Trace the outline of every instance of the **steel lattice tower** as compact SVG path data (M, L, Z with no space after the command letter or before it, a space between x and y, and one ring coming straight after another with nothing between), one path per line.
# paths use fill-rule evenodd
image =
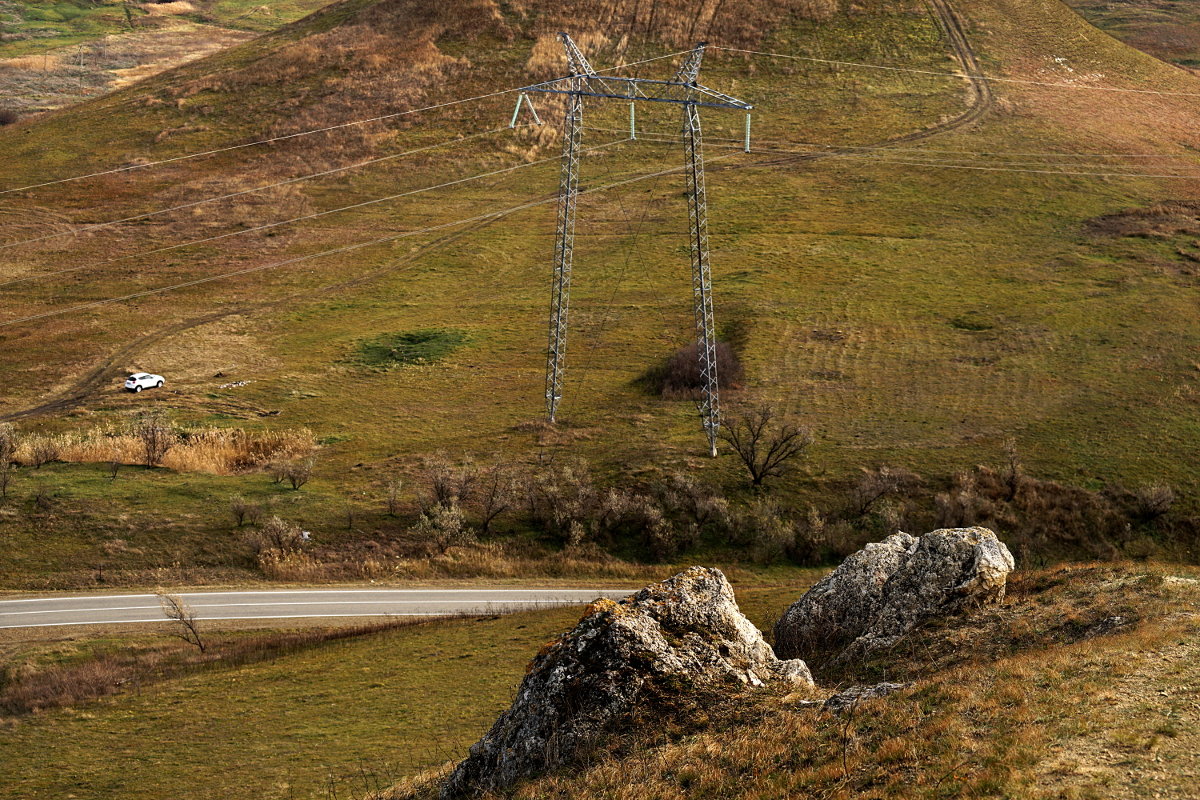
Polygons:
M751 105L696 82L706 43L696 45L670 81L634 78L596 73L568 34L559 33L571 69L569 76L523 88L513 115L514 125L522 103L529 103L527 93L566 94L568 102L563 124L563 137L546 377L547 418L554 423L562 393L572 269L584 97L627 100L630 104L630 137L635 137L634 110L637 101L672 103L683 107L682 137L685 153L694 311L700 373L703 385L699 411L712 456L716 455L720 420L719 385L716 361L716 339L712 298L702 134L699 109L704 106L746 111L746 147L748 151Z

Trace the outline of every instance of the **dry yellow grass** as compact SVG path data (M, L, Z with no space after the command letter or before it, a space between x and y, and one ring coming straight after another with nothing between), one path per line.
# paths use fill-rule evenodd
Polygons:
M519 798L569 797L573 800L683 800L687 798L936 798L963 797L1097 798L1148 796L1191 800L1195 709L1189 690L1200 677L1193 655L1200 630L1198 582L1166 579L1159 573L1125 567L1084 567L1027 574L1018 581L1016 596L995 612L952 619L914 632L905 645L844 676L839 685L883 679L874 670L886 667L888 679L911 683L893 696L859 703L848 715L834 715L804 702L833 693L830 680L814 693L751 692L698 710L686 720L648 718L634 734L614 735L584 765L521 784L508 796ZM432 798L447 770L444 766L403 781L372 800ZM1101 776L1087 770L1088 741L1100 732L1108 742L1107 760L1130 769L1108 769ZM1138 698L1122 700L1128 714L1106 713L1122 687L1138 686ZM1123 626L1107 634L1099 621L1120 610L1126 617ZM1153 795L1138 774L1144 767L1155 771Z
M161 466L181 472L202 472L219 475L232 475L250 471L275 461L286 461L310 456L317 447L312 432L306 429L250 432L239 428L205 428L180 432L176 441L166 453ZM144 463L144 447L136 432L111 425L77 432L58 434L32 434L23 436L16 450L15 460L20 464L36 466L47 461L135 464Z

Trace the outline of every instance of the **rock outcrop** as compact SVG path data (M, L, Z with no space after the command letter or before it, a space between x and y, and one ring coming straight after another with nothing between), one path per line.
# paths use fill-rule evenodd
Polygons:
M1007 576L1015 564L1006 546L987 528L939 529L918 538L899 532L852 555L787 610L774 628L776 653L785 658L830 656L830 663L844 663L895 643L920 621L936 615L954 612L965 606L996 603L1003 600Z
M812 679L804 661L778 659L759 631L739 612L729 583L719 570L695 567L621 601L603 600L595 602L574 629L543 649L534 659L513 703L450 776L442 790L442 798L460 797L481 791L503 789L519 779L567 764L636 711L653 713L657 700L707 688L758 686L777 681L811 687Z

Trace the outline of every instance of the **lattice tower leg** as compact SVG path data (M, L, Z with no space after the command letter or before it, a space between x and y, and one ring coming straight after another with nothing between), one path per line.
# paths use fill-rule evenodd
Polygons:
M555 422L558 405L561 400L566 349L569 304L579 172L579 153L582 131L583 100L581 95L570 94L564 120L557 225L550 318L546 381L547 416L551 423Z
M695 323L700 374L702 381L702 397L698 407L712 456L717 456L717 441L720 422L719 391L716 358L716 338L712 300L707 221L707 210L701 129L698 106L688 103L684 108L684 121L683 136L687 159L687 192L689 208L691 254Z

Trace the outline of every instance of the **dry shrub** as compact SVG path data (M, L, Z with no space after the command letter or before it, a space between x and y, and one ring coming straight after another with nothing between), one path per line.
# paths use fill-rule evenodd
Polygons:
M674 353L662 368L650 376L651 384L657 393L666 399L699 398L704 385L700 370L697 343L693 342ZM739 358L728 342L718 342L716 346L716 360L718 381L723 389L735 389L740 387L744 378L744 372Z
M19 115L17 112L10 109L0 109L0 127L10 125L16 123L19 119Z
M299 526L286 522L277 516L273 516L257 530L248 532L244 538L254 551L261 558L265 554L276 554L285 555L299 552L304 542L303 534Z
M463 547L476 542L476 537L457 501L453 501L448 504L437 503L432 505L421 514L416 523L410 530L410 534L419 540L427 542L440 553L444 554L452 547Z
M89 661L73 667L61 667L36 670L31 668L17 669L3 676L3 687L0 691L0 710L9 715L28 714L51 708L71 705L116 692L130 672L112 656Z

